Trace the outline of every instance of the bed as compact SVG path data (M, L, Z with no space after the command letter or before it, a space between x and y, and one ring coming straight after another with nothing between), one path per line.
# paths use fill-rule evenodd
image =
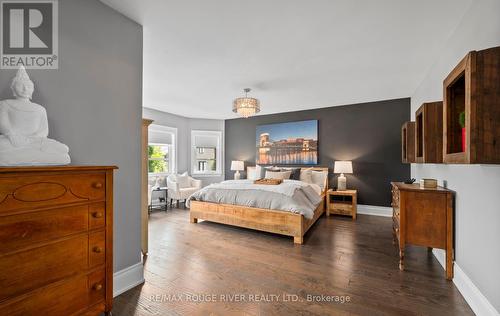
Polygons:
M269 208L262 208L251 206L200 200L200 194L194 195L189 199L190 219L191 223L197 223L199 219L235 226L247 228L289 236L293 237L294 244L302 244L304 240L304 236L311 227L325 211L325 198L328 187L328 168L320 167L309 167L307 168L301 168L301 171L308 169L314 172L326 173L322 187L317 191L319 203L309 213L299 214L301 213ZM252 167L247 167L247 174L250 174ZM299 186L303 184L287 181L295 185ZM245 185L244 180L240 186Z

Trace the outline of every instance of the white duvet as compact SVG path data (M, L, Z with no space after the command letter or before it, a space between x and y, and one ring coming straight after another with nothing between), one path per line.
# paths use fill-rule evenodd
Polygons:
M212 184L191 195L187 202L189 208L189 201L193 200L236 205L268 209L287 211L304 215L306 218L310 219L314 216L314 211L321 201L321 188L317 185L295 180L285 180L281 185L264 185L254 184L252 180L228 180L220 183Z

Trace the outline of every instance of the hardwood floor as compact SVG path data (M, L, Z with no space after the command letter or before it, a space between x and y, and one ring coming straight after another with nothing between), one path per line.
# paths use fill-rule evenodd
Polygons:
M114 316L143 315L474 315L452 282L445 280L443 268L426 248L408 247L405 260L405 272L399 272L397 247L392 245L391 218L359 215L357 221L341 217L321 217L305 236L304 245L294 245L292 238L207 222L189 223L189 210L175 209L166 213L162 212L152 213L150 220L150 242L149 255L145 262L145 283L115 298L113 312ZM311 301L309 295L313 295L323 301ZM325 301L329 297L337 302Z

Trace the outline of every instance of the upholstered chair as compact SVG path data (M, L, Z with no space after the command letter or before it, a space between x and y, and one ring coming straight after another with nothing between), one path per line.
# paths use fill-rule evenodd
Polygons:
M170 199L171 205L174 200L177 201L177 207L179 207L179 201L182 201L184 204L184 208L186 205L186 201L192 194L201 189L202 185L202 181L192 178L185 173L181 175L171 175L167 177L168 196Z

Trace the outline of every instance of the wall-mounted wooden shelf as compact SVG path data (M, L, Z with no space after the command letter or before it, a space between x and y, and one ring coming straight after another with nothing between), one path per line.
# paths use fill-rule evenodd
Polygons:
M401 132L402 146L402 163L415 163L415 122L405 122L402 126Z
M444 81L443 136L443 154L445 163L471 163L500 164L500 46L489 49L469 52L452 71ZM462 145L462 129L459 122L460 112L465 112L465 146Z
M418 163L442 163L443 159L442 131L443 121L443 101L434 102L425 103L415 112L415 161Z

